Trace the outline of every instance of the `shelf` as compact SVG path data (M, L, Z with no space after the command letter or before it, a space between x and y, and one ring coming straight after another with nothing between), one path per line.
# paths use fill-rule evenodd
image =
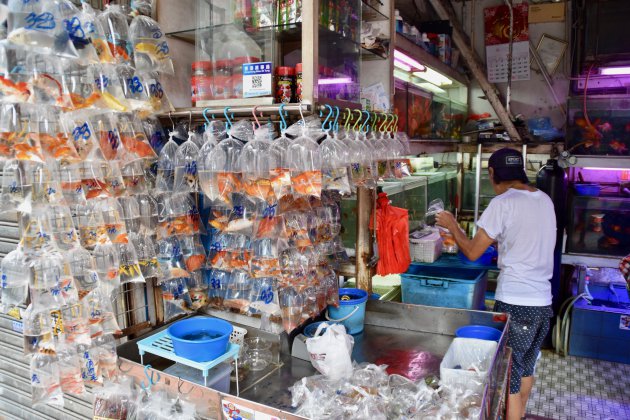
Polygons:
M567 265L585 265L589 267L597 267L618 268L621 257L613 256L607 256L584 254L576 254L566 253L561 256L561 263Z
M378 49L373 49L367 48L361 45L361 58L366 61L377 60L386 60L389 58L387 52L389 46L384 46ZM385 42L389 43L389 39Z
M410 139L409 141L413 143L436 144L448 144L457 145L461 143L461 140L455 139Z
M573 167L582 167L580 168L588 167L595 168L626 169L624 170L630 169L630 157L626 156L575 156L577 159L576 163L571 165Z
M278 25L259 27L249 27L234 23L228 24L221 24L204 26L196 29L189 29L171 32L166 33L166 36L184 41L194 45L198 34L211 33L222 29L231 26L243 31L257 43L272 41L273 38L269 32L276 32L276 36L280 40L301 40L301 23L286 25Z
M272 105L275 98L268 96L264 97L242 98L223 99L213 100L197 101L196 105L201 108L220 107L238 107L249 106Z
M421 64L425 65L462 85L467 86L469 85L469 81L466 76L461 74L449 66L443 63L436 57L430 54L420 47L406 38L401 34L397 33L395 39L395 48L410 56Z
M388 17L378 10L378 6L381 1L375 0L362 0L362 21L367 22L384 21L389 19Z

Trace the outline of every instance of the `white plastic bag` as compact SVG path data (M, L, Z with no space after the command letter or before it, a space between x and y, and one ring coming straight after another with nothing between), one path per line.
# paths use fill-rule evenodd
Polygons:
M311 362L318 371L332 380L346 379L352 377L353 369L351 356L354 343L354 338L346 333L343 325L322 323L319 326L313 338L306 339L306 346L311 358Z

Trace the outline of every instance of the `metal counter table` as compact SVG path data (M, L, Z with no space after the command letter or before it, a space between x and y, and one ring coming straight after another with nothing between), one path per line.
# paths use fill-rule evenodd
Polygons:
M505 327L505 315L488 312L433 307L378 301L368 301L364 332L356 336L352 359L358 362L383 363L393 355L404 354L430 353L434 356L422 360L416 359L408 366L396 366L401 372L407 371L412 376L419 370L427 374L439 374L439 363L449 347L457 328L471 324L486 325L501 329ZM278 365L259 372L250 372L250 377L241 382L241 391L240 398L292 414L290 387L301 378L318 374L309 362L290 356L290 338L285 334L277 335L275 346L280 349ZM510 351L505 345L507 337L503 334L489 372L488 382L483 401L482 419L496 419L505 397ZM136 344L136 339L119 347L119 357L139 364L139 357ZM248 330L248 335L264 335L268 338L267 333L245 326ZM158 370L164 369L159 360L148 361ZM233 383L231 393L235 393L235 388Z

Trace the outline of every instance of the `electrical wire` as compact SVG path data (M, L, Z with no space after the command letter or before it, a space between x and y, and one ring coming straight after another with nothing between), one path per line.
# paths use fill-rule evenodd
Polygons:
M583 94L583 111L584 117L588 126L592 126L591 122L588 116L587 109L587 98L588 84L590 76L590 75L595 64L595 62L593 62L589 67L588 71L587 72L585 80L585 84Z

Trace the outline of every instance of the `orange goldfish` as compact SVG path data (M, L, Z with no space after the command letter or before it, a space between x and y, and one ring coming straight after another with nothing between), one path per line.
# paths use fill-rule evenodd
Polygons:
M16 83L10 80L0 76L0 92L4 96L8 97L12 97L17 102L26 102L30 96L30 91L26 82L20 82Z
M190 272L194 272L200 269L204 266L206 258L205 255L197 254L199 255L193 255L187 258L185 262L187 270Z
M617 154L622 154L628 151L628 147L625 143L615 139L609 143L610 148L614 150Z
M319 197L322 189L322 176L321 171L305 171L291 177L293 191L300 195L309 196L314 196Z
M141 158L150 157L157 157L157 155L153 149L148 143L145 136L142 134L138 134L134 137L125 135L121 135L122 142L127 150Z

